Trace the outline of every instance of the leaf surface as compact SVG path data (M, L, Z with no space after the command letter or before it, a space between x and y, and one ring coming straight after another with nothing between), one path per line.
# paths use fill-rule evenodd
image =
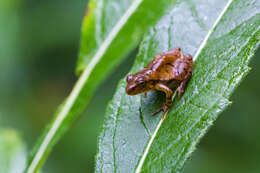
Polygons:
M125 92L126 83L124 78L120 82L116 93L112 101L108 106L102 131L99 137L98 152L96 159L96 172L180 172L185 162L190 156L195 149L196 145L216 119L219 114L230 104L229 98L232 92L249 70L248 64L259 44L260 30L260 16L259 12L260 6L260 1L236 0L214 0L210 1L202 0L183 0L174 7L169 14L164 16L150 31L145 37L141 45L140 50L134 65L130 73L135 73L141 69L153 59L154 55L168 50L178 46L182 48L184 54L190 53L194 56L195 65L192 77L181 100L175 99L172 107L164 120L161 120L159 115L155 117L151 116L154 111L161 107L164 101L164 95L159 92L151 91L145 99L140 95L132 96L128 96Z
M161 16L165 14L170 7L175 4L175 0L160 1L154 0L91 0L82 27L82 38L77 71L82 73L81 74L72 91L68 97L58 109L52 122L47 128L35 146L31 156L29 158L26 172L37 172L41 167L54 145L67 130L71 125L74 119L76 119L84 109L100 83L116 66L123 58L129 52L136 46L144 32L158 20Z

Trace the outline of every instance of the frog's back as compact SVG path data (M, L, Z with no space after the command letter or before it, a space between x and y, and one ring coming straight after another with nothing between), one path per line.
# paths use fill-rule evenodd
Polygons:
M145 69L149 69L150 74L149 75L149 79L154 80L162 81L177 80L182 80L189 71L192 71L193 65L193 63L191 55L188 55L184 56L181 52L180 48L176 48L172 50L155 56L153 60L148 65Z
M154 80L169 80L174 79L174 68L173 64L168 63L166 64L160 65L160 67L155 70L157 71L153 71L151 76L153 77L150 77Z
M152 71L151 78L151 79L156 80L169 80L174 79L175 75L174 74L174 65L177 58L178 60L178 57L172 55L162 54L163 55L159 55L155 56L154 60L146 67Z

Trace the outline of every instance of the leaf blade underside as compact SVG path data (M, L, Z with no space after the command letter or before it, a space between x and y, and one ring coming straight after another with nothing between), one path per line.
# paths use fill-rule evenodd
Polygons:
M99 137L98 152L96 160L96 172L179 172L187 159L194 150L196 145L216 119L217 117L230 103L228 99L235 88L241 80L249 71L248 63L259 44L259 29L260 19L259 10L260 4L256 1L237 1L217 0L208 2L200 0L187 0L180 3L173 8L169 14L165 16L153 27L143 40L139 54L130 73L135 73L144 67L157 54L175 47L180 46L184 53L189 53L193 55L199 50L195 64L193 76L181 100L175 99L173 106L166 116L165 120L160 121L160 116L152 117L151 114L160 107L163 102L164 95L158 92L150 92L146 98L139 95L135 96L130 96L126 95L125 90L126 83L123 78L120 82L116 93L112 101L108 106L102 131ZM160 126L154 137L146 157L141 161L149 142L158 126ZM220 15L222 15L223 9L227 10L213 28L213 25ZM212 30L201 50L199 49L205 38Z

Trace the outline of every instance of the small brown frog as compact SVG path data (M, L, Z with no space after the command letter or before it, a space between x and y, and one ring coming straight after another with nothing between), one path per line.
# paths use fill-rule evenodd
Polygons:
M128 75L126 80L127 82L126 93L130 95L135 95L141 93L146 93L152 90L157 90L165 92L166 96L166 101L164 105L160 109L153 113L153 115L163 111L162 118L163 119L168 110L172 104L172 99L173 93L172 88L177 88L178 94L178 100L182 97L187 84L192 75L193 67L193 63L192 56L188 54L184 56L182 53L180 48L176 48L172 50L155 56L155 58L145 67L141 71L136 73L137 74L132 74Z

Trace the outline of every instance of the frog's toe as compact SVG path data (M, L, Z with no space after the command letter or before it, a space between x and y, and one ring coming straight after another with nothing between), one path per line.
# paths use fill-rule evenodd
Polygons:
M163 108L161 108L156 111L152 113L152 116L154 116L160 112L163 111Z
M160 112L162 111L163 113L161 117L161 119L165 119L164 118L169 109L169 105L168 107L166 104L164 106L156 111L152 114L154 116Z

